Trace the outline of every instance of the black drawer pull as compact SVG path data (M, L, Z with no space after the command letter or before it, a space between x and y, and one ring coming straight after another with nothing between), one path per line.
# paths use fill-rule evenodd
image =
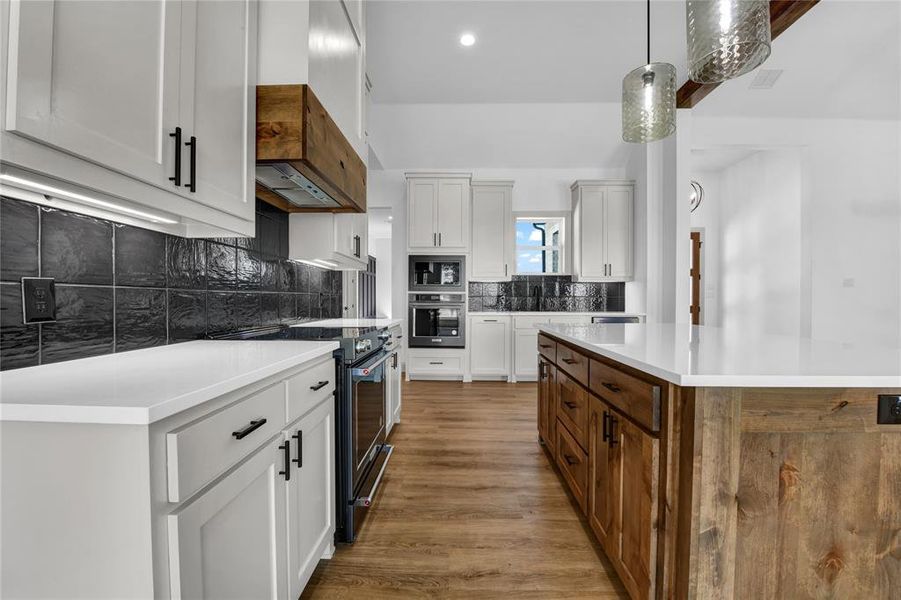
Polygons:
M284 470L278 472L280 475L284 475L286 481L290 481L290 467L291 463L290 454L290 441L286 440L283 445L279 445L278 449L284 451L284 462L285 466Z
M428 363L431 365L442 365L445 363L438 361L432 361Z
M581 462L574 458L569 455L564 453L564 459L567 463L567 464L571 466L580 463L578 462Z
M607 382L603 382L602 385L605 388L611 391L611 392L618 393L622 391L622 388L612 383Z
M615 431L615 427L618 422L617 418L611 414L609 417L609 438L608 443L611 448L619 443L616 438Z
M183 185L188 188L192 193L196 192L196 168L197 146L196 136L191 136L189 142L185 142L185 145L191 147L190 156L190 168L191 170L189 183Z
M610 435L608 431L608 424L610 415L607 411L603 411L602 422L602 442L608 442L610 438Z
M303 464L303 446L302 444L303 434L302 430L298 430L297 433L292 436L292 439L297 439L297 458L292 460L297 464L298 468L302 468Z
M231 434L239 441L268 422L266 418L260 418L262 419L254 420L250 421L250 424L244 428L238 431L235 431Z
M320 381L316 384L310 387L311 391L316 391L323 388L324 387L329 384L329 381L325 380L327 381Z
M562 361L567 364L571 364L570 365L578 363L579 361L569 358L562 358Z
M574 409L578 407L578 405L572 401L564 400L563 403L566 407L570 409Z
M553 347L551 345L543 344L539 344L540 347L543 348L548 349Z
M176 127L175 132L168 135L174 138L175 147L174 166L174 177L169 177L169 181L173 181L175 186L181 186L181 162L182 140L182 131L181 127Z

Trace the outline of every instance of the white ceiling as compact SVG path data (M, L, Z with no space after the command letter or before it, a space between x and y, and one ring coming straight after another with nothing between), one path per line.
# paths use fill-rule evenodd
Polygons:
M375 103L465 103L620 102L622 76L646 62L645 0L602 0L580 1L532 0L431 1L371 0L367 4L367 69L374 86L372 98ZM675 63L681 80L686 80L685 11L684 0L653 0L652 5L652 60ZM462 32L472 32L478 38L475 45L466 49L458 43Z
M901 3L897 0L861 1L824 0L814 7L773 43L771 55L762 68L784 70L774 87L768 90L749 90L754 72L721 85L698 105L694 111L697 116L797 117L836 118L901 119Z

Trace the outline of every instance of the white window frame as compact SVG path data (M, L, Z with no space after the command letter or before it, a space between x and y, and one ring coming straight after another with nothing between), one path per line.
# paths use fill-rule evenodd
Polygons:
M570 211L519 211L513 213L513 245L514 267L513 275L541 276L552 276L569 275L570 256L570 247L572 220ZM563 219L562 235L562 242L555 246L522 246L516 243L516 226L521 218L533 221L539 221L553 219ZM560 272L551 273L520 272L518 268L519 250L552 250L560 249Z

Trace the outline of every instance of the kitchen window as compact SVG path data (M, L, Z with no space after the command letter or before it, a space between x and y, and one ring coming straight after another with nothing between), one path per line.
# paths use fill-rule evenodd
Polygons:
M566 222L564 217L517 217L515 226L516 248L516 274L560 274L565 272L564 258Z

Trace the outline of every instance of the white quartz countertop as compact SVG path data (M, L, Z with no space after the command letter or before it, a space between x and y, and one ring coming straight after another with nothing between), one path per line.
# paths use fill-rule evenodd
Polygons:
M329 355L338 347L337 342L277 341L223 341L203 340L0 372L0 421L28 421L127 424L149 424L309 361Z
M477 316L490 316L495 315L508 316L545 316L549 317L568 316L581 316L585 317L602 316L627 317L644 317L644 313L614 312L574 312L552 311L470 311L466 314Z
M390 327L402 324L403 319L377 318L364 319L362 318L342 318L338 319L332 319L312 321L291 325L294 327L329 327L342 328L365 327Z
M799 337L730 330L716 327L675 324L609 324L581 325L541 324L539 329L574 345L681 386L703 387L824 387L901 388L901 349L868 344L819 341Z

